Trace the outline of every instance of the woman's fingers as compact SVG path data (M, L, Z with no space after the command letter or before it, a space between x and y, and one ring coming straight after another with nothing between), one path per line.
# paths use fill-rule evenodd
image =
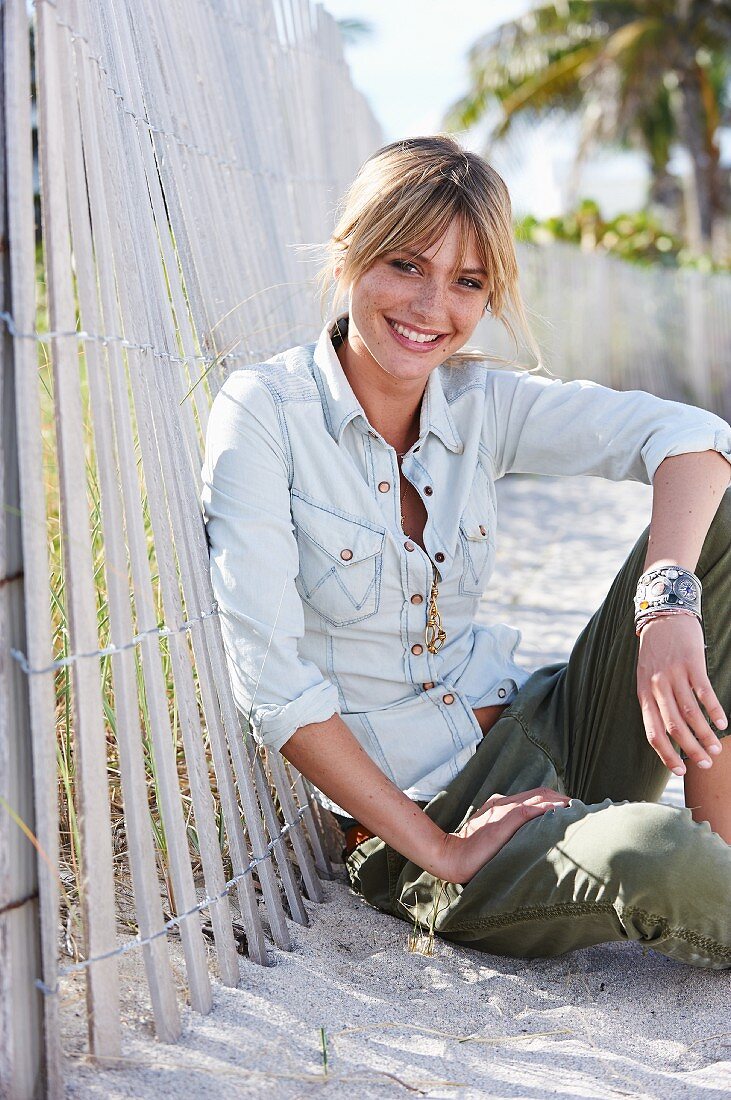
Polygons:
M490 807L529 803L537 805L543 802L558 802L563 805L568 805L569 797L551 788L536 788L506 796L498 793L494 794L488 798L478 813Z
M686 768L682 759L674 748L666 731L665 722L652 694L648 692L640 696L640 702L646 735L649 744L658 755L668 769L678 775L684 775Z
M683 774L686 770L682 760L671 744L671 738L698 767L708 768L712 765L711 755L722 751L718 740L702 712L695 695L689 683L674 688L668 679L657 677L650 691L644 692L640 699L646 733L648 741L666 765L677 774Z
M695 695L703 705L711 720L717 729L724 730L728 728L728 719L721 704L706 675L704 675L696 679L694 686ZM721 748L716 737L716 752L720 752Z
M721 751L721 747L717 737L702 711L691 684L689 683L683 687L676 690L675 696L678 710L682 719L690 729L707 753ZM700 750L696 750L691 754L694 760L702 760L706 754Z
M680 705L672 692L662 692L656 696L657 705L669 736L685 752L689 759L702 767L710 766L710 758L697 738L690 723L693 719L692 708L690 703L685 704L685 711L681 713Z

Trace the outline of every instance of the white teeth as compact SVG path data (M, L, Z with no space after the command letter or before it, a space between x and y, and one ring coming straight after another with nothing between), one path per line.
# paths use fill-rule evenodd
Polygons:
M439 338L439 334L433 335L421 334L408 329L397 323L393 322L389 322L394 329L402 335L413 342L425 343L434 341Z

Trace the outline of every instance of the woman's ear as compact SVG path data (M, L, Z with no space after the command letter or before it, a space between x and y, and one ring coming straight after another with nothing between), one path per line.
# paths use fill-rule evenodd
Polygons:
M333 270L333 274L335 281L339 280L344 268L344 261L342 258L337 260L334 266Z

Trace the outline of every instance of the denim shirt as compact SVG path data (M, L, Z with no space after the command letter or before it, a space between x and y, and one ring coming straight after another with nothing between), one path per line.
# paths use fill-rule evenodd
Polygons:
M437 368L429 376L421 406L419 438L403 459L402 468L426 506L425 551L405 536L400 525L399 472L396 453L368 421L345 376L331 341L331 321L314 344L289 349L268 361L232 372L213 402L207 431L203 495L213 587L219 610L235 701L261 743L279 750L299 727L340 714L352 733L389 778L415 800L428 800L454 778L473 754L482 736L472 708L510 702L530 674L513 661L521 632L504 623L474 624L475 613L494 566L497 528L495 481L509 472L597 476L650 482L660 462L669 455L715 448L731 461L731 427L709 412L637 391L619 392L588 381L564 381L475 363ZM447 637L441 652L430 654L425 643L426 616L435 564L440 576L438 605Z

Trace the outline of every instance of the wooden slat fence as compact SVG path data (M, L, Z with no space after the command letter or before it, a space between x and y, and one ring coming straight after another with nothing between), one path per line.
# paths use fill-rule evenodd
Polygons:
M316 336L321 323L310 269L294 246L326 240L335 201L381 136L370 110L350 81L336 25L318 4L297 0L37 0L30 25L25 0L0 4L3 29L2 195L9 260L0 277L3 328L0 556L0 691L0 1095L62 1095L57 1001L67 974L84 971L90 1053L111 1058L121 1053L119 951L142 950L158 1037L173 1042L180 1034L180 1016L167 942L171 929L180 932L191 1007L207 1013L213 1004L203 916L209 918L219 979L232 987L241 979L237 942L244 933L250 962L268 964L267 935L281 950L291 948L287 919L308 923L302 898L323 899L319 876L332 873L322 825L306 782L279 758L268 761L253 743L233 702L210 580L199 498L202 446L210 401L230 368ZM35 297L29 33L34 30L41 192L43 293ZM118 883L121 871L128 871L134 890L136 941L120 939ZM75 805L61 798L61 820L69 832L60 845L56 746L71 742L61 788L72 778ZM59 959L59 917L72 921L80 957ZM112 845L120 802L123 806L123 854ZM53 554L60 530L63 560Z
M731 418L731 277L727 274L705 274L695 270L636 266L602 253L583 253L575 246L556 243L544 246L522 244L519 248L522 288L533 317L535 330L551 371L561 378L587 378L622 390L642 388L660 396L703 406L727 419ZM510 357L514 351L490 321L483 325L478 343Z

